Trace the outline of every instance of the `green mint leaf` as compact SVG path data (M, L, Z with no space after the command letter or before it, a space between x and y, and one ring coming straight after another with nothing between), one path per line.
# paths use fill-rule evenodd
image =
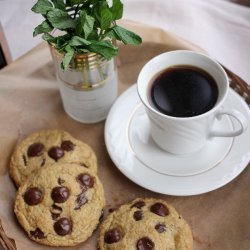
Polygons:
M134 33L124 28L117 25L112 28L115 33L115 34L117 37L117 39L121 41L125 44L139 45L142 41L141 37Z
M64 48L68 43L70 39L70 36L67 34L60 36L55 37L47 33L46 33L42 36L43 40L44 40L48 42L53 45L56 49L60 51L64 51Z
M48 21L44 20L46 21L44 21L39 25L36 27L35 28L33 34L34 37L38 35L38 34L45 33L49 32L53 30L53 28Z
M78 49L77 52L80 53L88 53L90 51L87 49Z
M54 37L51 35L47 33L46 33L42 35L42 39L50 43L56 43L57 39L58 38Z
M95 19L91 16L86 13L86 11L82 10L79 12L79 16L76 28L76 34L80 35L84 34L83 35L86 40L88 37L92 32L94 27Z
M123 8L122 0L41 0L37 0L37 3L31 8L34 12L42 14L45 19L42 23L35 28L33 35L43 34L42 38L53 46L58 52L63 54L64 58L62 64L62 69L67 69L75 53L80 53L93 52L99 54L109 60L118 54L118 48L112 44L111 40L119 40L126 44L130 44L137 45L141 43L141 39L138 35L115 24L115 20L122 18ZM50 33L55 28L60 33ZM108 4L112 2L112 6Z
M53 9L47 13L47 17L49 21L52 25L53 27L61 30L65 30L71 28L73 28L74 29L76 25L74 20L68 15L68 13L59 9Z
M101 55L106 59L109 60L115 56L116 56L118 52L118 48L114 46L111 42L107 41L91 41L91 43L88 47L89 51L94 52Z
M66 54L64 56L61 66L63 70L66 70L68 67L74 55L75 51L71 46L67 45L65 49L66 50Z
M90 35L93 30L94 25L95 21L95 19L93 17L86 14L85 21L83 27L84 35L85 39L87 39L89 35Z
M67 6L71 6L72 8L72 6L80 4L80 3L84 1L82 0L66 0L66 4Z
M65 3L67 7L74 6L72 5L71 4L71 0L66 0Z
M58 36L56 42L56 47L59 49L64 48L68 43L70 39L71 38L69 34L65 34L61 36Z
M121 40L120 39L113 29L113 28L106 30L106 32L104 34L104 39L106 37L117 40Z
M98 32L95 28L90 34L88 37L88 40L94 40L98 41L99 39L99 37Z
M112 17L113 15L113 20L117 20L122 18L123 14L123 5L120 0L113 0L113 6L111 7Z
M73 36L69 42L69 45L73 47L74 46L84 46L89 45L92 43L90 42L85 39L78 36Z
M89 0L90 5L91 4L95 4L99 1L101 0Z
M52 10L53 9L53 5L49 2L51 1L45 0L38 0L37 2L31 9L33 12L43 14L41 15L46 15L48 11Z
M111 25L112 19L112 14L106 1L100 1L102 2L97 2L97 3L94 7L93 11L95 15L95 16L99 23L102 30L108 29Z
M58 9L65 10L65 7L64 0L51 0L54 5L54 7Z

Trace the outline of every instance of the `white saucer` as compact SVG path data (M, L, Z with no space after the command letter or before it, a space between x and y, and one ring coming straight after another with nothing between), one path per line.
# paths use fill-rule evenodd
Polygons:
M141 103L136 106L128 120L128 127L127 131L128 135L129 145L138 159L141 163L155 171L165 175L180 176L189 176L199 174L208 170L216 166L225 158L230 151L233 142L233 138L214 138L213 140L209 140L202 149L194 153L186 155L178 155L178 157L159 148L155 143L150 135L150 126L148 117L145 112L143 105ZM233 130L232 121L227 117L215 124L216 131L224 129L228 131Z
M250 148L248 144L250 136L250 128L242 135L233 139L227 138L217 138L209 141L205 147L198 152L188 155L178 156L170 154L160 149L153 141L149 133L149 122L142 105L137 94L136 85L133 85L119 97L111 109L105 124L105 141L107 149L111 158L119 170L130 179L134 182L143 187L156 192L172 195L193 195L208 192L218 188L228 183L242 172L249 162L250 158ZM231 89L225 104L226 109L232 107L242 112L248 119L250 124L250 112L248 107L241 97ZM227 130L238 125L229 118L225 118L222 122L216 124L217 128Z

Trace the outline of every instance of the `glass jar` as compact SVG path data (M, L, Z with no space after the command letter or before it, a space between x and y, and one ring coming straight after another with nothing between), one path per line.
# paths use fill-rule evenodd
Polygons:
M117 70L115 59L107 60L101 56L95 53L87 53L75 55L68 68L64 70L60 67L63 59L63 55L59 53L56 49L50 46L52 56L56 70L56 75L65 112L71 117L76 120L83 123L95 123L104 120L107 116L110 109L117 96L118 87Z

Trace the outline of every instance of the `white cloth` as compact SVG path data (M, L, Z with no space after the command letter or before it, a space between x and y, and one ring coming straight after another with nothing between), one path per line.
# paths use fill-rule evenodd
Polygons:
M230 2L218 0L130 0L123 0L125 6L124 13L124 18L133 20L159 27L193 43L198 45L204 49L212 56L241 77L250 84L250 8L234 4Z
M21 56L39 43L41 42L41 37L37 37L33 38L33 31L36 26L42 22L43 18L38 14L36 14L31 11L32 6L38 1L35 0L0 0L0 21L4 30L4 32L10 51L12 59L14 60Z
M124 4L124 18L162 28L205 49L209 54L241 77L250 84L250 8L242 6L223 0L125 0L121 0ZM39 43L41 39L32 37L32 33L35 26L39 24L42 19L40 15L32 13L30 10L36 0L0 0L0 21L2 22L13 59L17 58Z

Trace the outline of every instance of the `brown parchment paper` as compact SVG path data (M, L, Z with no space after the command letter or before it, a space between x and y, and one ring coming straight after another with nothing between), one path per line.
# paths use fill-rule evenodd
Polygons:
M234 180L222 188L202 195L183 197L170 196L154 193L135 184L125 177L113 164L106 150L104 140L104 122L88 125L77 122L68 117L63 109L50 53L46 43L43 43L21 58L0 71L0 218L6 235L15 240L17 249L23 250L32 249L53 249L38 244L29 240L25 233L16 221L13 211L13 206L16 190L8 174L8 168L10 156L16 143L31 132L41 129L60 128L70 132L73 136L86 142L95 150L98 158L99 170L98 174L104 185L107 206L105 212L106 217L108 210L137 197L159 197L173 204L184 217L192 227L194 240L194 249L233 250L250 250L250 172L248 167ZM196 47L159 29L153 28L130 22L123 22L123 25L139 33L143 38L143 44L138 47L120 45L120 51L118 59L119 77L119 94L136 82L139 71L148 60L158 54L172 49L186 49L201 50ZM98 229L88 241L76 247L67 249L81 249L92 250L96 249L96 239L99 232Z

